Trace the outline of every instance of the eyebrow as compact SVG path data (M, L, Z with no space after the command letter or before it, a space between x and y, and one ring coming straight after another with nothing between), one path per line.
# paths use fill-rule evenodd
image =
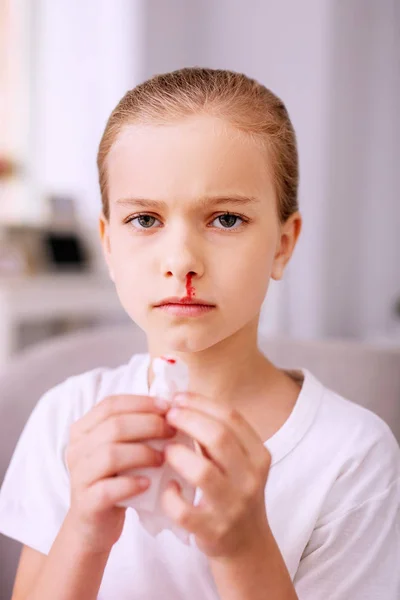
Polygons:
M211 206L217 206L221 204L246 205L257 204L261 201L256 197L233 194L218 196L207 196L199 198L194 203L201 208L205 208ZM144 208L155 208L159 210L166 209L168 206L166 202L160 200L143 198L122 198L116 200L116 204L124 206L133 206L133 205Z

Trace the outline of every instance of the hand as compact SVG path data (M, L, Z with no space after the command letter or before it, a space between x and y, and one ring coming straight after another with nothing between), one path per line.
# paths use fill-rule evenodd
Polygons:
M198 547L210 557L229 558L243 552L247 553L260 546L260 540L270 535L266 512L264 492L271 461L271 455L256 432L238 412L194 393L176 396L172 406L176 406L179 397L185 398L185 404L167 411L166 418L169 423L198 442L202 450L201 456L183 445L169 444L165 452L166 461L191 484L202 489L203 495L199 506L192 506L181 497L179 483L173 480L163 494L162 503L164 511L176 524L195 534Z
M156 406L154 397L134 395L116 395L107 397L95 406L71 427L70 441L66 453L66 459L71 481L71 506L66 520L81 537L83 546L93 552L108 552L121 535L127 508L116 506L117 503L143 492L149 485L149 479L143 488L140 484L139 478L122 472L137 467L158 467L164 462L163 454L141 441L152 438L171 438L177 431L167 424L165 418L165 410Z

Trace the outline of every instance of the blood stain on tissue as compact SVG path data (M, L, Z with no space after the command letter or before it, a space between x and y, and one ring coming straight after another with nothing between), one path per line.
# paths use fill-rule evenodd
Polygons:
M171 364L175 364L176 362L176 360L171 358L166 358L168 357L161 356L160 358Z

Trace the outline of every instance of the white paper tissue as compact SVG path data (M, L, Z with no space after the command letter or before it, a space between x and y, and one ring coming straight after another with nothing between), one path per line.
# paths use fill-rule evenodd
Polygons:
M151 535L155 536L165 529L169 529L184 543L189 545L189 533L182 528L177 526L164 512L161 506L161 496L171 479L178 481L182 490L181 494L187 502L193 504L195 496L196 488L192 486L169 465L165 462L161 467L149 468L136 468L130 472L135 475L142 475L148 477L151 483L148 489L144 492L119 504L121 506L131 507L136 511L143 526ZM150 395L170 399L177 391L187 391L189 383L189 373L187 365L182 360L169 355L153 359L152 364L154 379L149 391ZM158 450L163 450L167 444L176 443L188 446L191 450L195 450L194 440L179 430L174 437L169 439L152 439L144 442Z

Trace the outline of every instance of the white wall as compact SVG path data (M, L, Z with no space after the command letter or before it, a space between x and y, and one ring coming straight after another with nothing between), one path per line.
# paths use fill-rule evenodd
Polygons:
M329 207L326 217L327 221L326 273L324 282L325 332L332 335L346 335L371 338L382 335L389 335L395 326L391 308L396 298L400 296L400 201L398 191L400 187L400 122L398 114L400 103L400 4L395 0L353 0L344 3L332 2L330 20L333 42L329 67L329 144L325 158L329 171L326 193Z
M129 0L99 0L95 2L76 0L39 0L37 4L36 27L36 70L37 76L34 99L35 107L35 167L39 188L43 194L59 193L76 195L78 209L83 222L93 223L99 211L100 203L95 160L98 143L109 114L125 91L138 83L138 74L142 61L140 36L142 31L142 3Z
M32 17L33 13L32 6L25 0L10 0L0 3L0 156L11 160L17 167L17 175L10 179L0 181L0 223L9 223L34 220L40 217L40 212L32 198L31 190L32 186L30 158L32 137L31 124L31 71Z

